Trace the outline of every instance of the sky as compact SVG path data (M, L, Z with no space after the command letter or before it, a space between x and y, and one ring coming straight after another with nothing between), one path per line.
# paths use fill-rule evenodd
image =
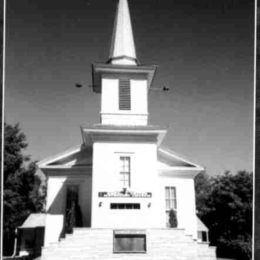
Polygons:
M162 145L206 168L207 173L211 175L221 174L228 169L235 174L238 170L252 171L253 144L254 58L254 2L248 0L129 0L130 11L138 60L143 64L159 65L153 83L153 88L169 87L169 92L149 91L149 124L167 126L168 133ZM99 123L100 101L101 95L92 92L91 64L95 62L106 62L108 58L116 8L117 0L8 0L6 8L6 52L5 121L11 124L19 123L28 140L29 145L25 152L34 160L40 160L82 143L80 126ZM83 88L75 88L75 83L83 84Z

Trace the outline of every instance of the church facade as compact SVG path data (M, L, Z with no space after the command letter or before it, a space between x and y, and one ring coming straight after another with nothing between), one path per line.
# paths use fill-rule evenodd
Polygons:
M148 93L152 83L156 69L154 65L149 66L140 64L136 57L134 41L128 4L126 0L119 0L116 16L109 59L106 63L92 64L93 91L101 95L100 123L81 127L82 144L62 153L39 162L38 166L47 178L47 192L44 244L42 251L42 259L191 259L215 259L215 248L209 247L207 239L203 242L199 232L195 201L194 177L204 168L188 160L161 146L163 140L167 132L165 128L159 126L151 125L148 120Z

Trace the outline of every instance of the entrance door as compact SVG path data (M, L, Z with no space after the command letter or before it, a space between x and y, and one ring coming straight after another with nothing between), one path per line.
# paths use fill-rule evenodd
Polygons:
M82 216L80 207L78 202L79 198L79 186L77 185L68 185L67 187L66 206L65 226L65 232L68 233L72 233L73 229L73 227L81 227L82 225Z

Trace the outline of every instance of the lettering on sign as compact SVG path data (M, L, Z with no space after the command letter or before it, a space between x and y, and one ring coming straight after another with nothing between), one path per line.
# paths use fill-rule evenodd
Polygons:
M125 192L121 192L115 191L117 192L99 192L98 195L100 197L105 197L103 198L108 197L106 198L115 197L126 197L143 198L150 198L152 197L152 193L150 192L128 192L130 191Z

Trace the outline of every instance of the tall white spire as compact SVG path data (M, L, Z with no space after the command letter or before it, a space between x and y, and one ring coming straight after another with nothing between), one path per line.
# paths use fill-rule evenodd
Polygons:
M129 9L127 0L119 0L113 31L109 61L112 64L132 65L136 65L137 63L133 34Z

